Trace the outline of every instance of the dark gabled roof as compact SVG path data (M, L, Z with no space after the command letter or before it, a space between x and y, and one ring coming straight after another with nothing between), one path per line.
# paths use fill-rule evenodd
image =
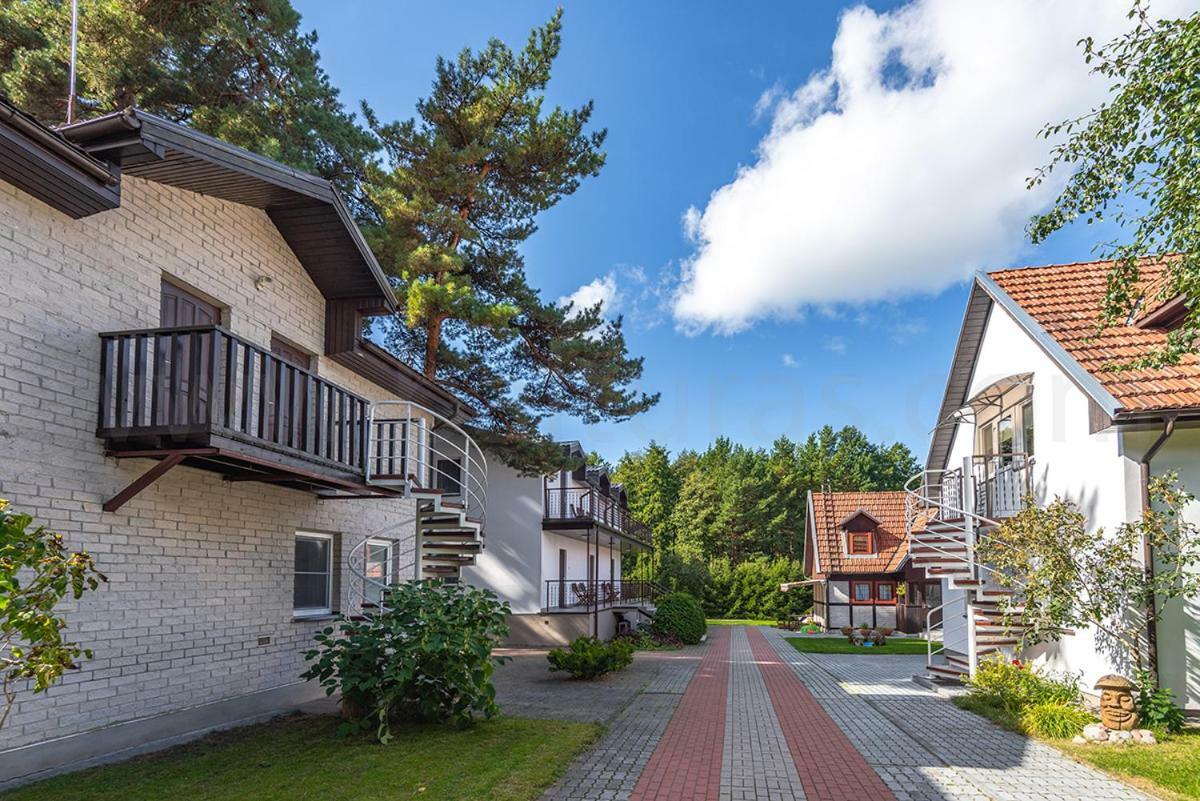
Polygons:
M122 173L265 210L325 298L357 298L392 311L397 306L387 279L334 186L329 181L282 164L149 113L132 108L59 128L63 137L92 154L119 164Z
M118 207L120 200L118 177L110 165L90 155L0 96L0 179L75 219Z
M846 515L839 523L840 527L845 528L852 521L860 517L864 517L869 519L876 526L880 525L881 521L877 517L861 507Z

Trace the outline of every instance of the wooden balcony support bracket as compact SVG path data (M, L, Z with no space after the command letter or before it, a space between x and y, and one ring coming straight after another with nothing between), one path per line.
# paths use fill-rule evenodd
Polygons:
M183 461L188 455L192 455L193 450L157 452L164 457L159 462L136 479L102 505L103 512L115 512L144 489L152 484L162 476Z

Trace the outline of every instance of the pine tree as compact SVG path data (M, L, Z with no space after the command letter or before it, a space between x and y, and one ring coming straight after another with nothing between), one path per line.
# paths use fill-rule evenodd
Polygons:
M628 357L620 320L605 321L599 305L584 309L544 302L527 282L519 247L536 229L536 216L576 191L583 179L597 174L604 163L604 130L588 132L593 105L544 111L544 92L561 45L561 11L534 32L519 53L495 39L479 52L464 49L455 60L438 59L431 95L419 102L415 119L385 124L364 105L369 127L382 143L387 158L368 167L366 188L372 216L365 230L373 249L393 279L406 316L405 325L387 324L388 345L478 409L477 438L511 465L526 470L547 470L561 462L561 452L538 429L548 415L564 413L588 422L624 420L651 407L659 398L629 389L642 373L642 359Z
M134 105L295 167L327 176L353 199L364 160L375 147L373 138L346 113L318 60L315 34L299 32L300 17L287 0L230 0L226 2L195 2L191 0L109 0L80 3L76 119L83 119ZM0 4L0 93L49 124L65 122L68 89L70 4L61 0L15 0Z
M624 485L629 501L630 511L635 519L651 528L653 543L656 549L670 548L674 540L670 514L678 502L680 489L678 477L672 468L669 451L663 446L652 440L644 450L625 454L620 459L614 472L614 479Z

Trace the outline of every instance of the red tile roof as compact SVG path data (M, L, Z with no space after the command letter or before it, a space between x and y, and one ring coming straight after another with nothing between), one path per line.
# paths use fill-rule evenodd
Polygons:
M811 494L812 512L809 527L810 544L814 534L819 571L815 571L811 578L825 578L831 574L844 573L868 574L873 573L890 573L899 570L907 554L907 543L905 529L905 493L901 491L881 491L877 492L815 492ZM845 551L845 536L840 524L860 509L880 522L875 531L877 555L849 557Z
M1006 270L990 273L989 277L1027 313L1115 398L1125 411L1151 411L1200 407L1200 356L1186 354L1178 365L1152 369L1114 370L1111 366L1126 363L1163 346L1167 336L1164 331L1140 328L1132 324L1113 325L1098 333L1100 310L1112 262L1103 261ZM1144 302L1152 311L1168 301L1158 297L1163 288L1164 264L1147 262L1141 266Z

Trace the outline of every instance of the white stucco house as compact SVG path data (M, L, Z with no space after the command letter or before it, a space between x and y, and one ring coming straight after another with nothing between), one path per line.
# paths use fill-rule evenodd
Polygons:
M511 607L509 643L527 645L562 644L584 634L609 639L626 625L635 626L648 618L656 589L649 581L623 580L621 572L622 555L650 549L648 529L629 514L624 488L611 482L606 469L586 467L586 454L578 441L562 443L563 451L578 467L546 475L523 475L494 458L489 460L487 511L487 545L474 564L461 570L463 581L492 590Z
M930 665L931 675L957 679L990 652L1012 653L1018 633L1001 625L997 607L1001 592L989 581L987 567L974 564L973 540L1019 510L1028 490L1039 504L1060 496L1076 503L1091 526L1109 530L1138 518L1148 502L1148 477L1175 471L1187 490L1200 491L1200 358L1189 353L1178 366L1120 371L1105 369L1114 361L1128 361L1162 344L1183 310L1181 298L1159 298L1163 265L1151 262L1143 266L1144 295L1131 319L1097 333L1098 314L1110 262L1093 262L1006 270L975 276L924 471L909 484L910 522L924 527L909 540L912 562L943 578L944 616L935 634L944 634L945 652ZM1200 712L1200 598L1168 602L1159 625L1148 636L1162 685L1174 689L1177 702L1191 712ZM1056 669L1081 673L1081 685L1088 690L1102 674L1131 668L1090 630L1081 630L1022 655ZM1192 504L1188 516L1200 521L1200 505Z

